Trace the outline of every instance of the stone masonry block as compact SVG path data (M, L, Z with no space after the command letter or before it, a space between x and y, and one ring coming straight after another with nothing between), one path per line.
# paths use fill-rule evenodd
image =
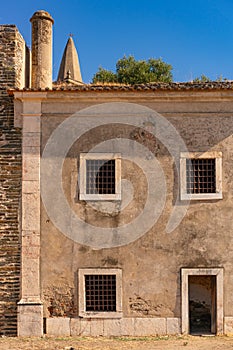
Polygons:
M22 238L23 236L22 242L22 246L32 247L34 246L39 247L40 245L40 232L34 231L22 231Z
M124 336L134 336L134 325L135 319L133 318L122 318L121 321L121 335Z
M18 307L19 311L18 315L18 319L21 321L24 319L20 318L26 316L31 315L37 317L42 315L42 307L41 305L27 304L19 304ZM31 321L35 321L36 320L32 318Z
M25 146L25 144L22 148L22 154L25 155L36 155L40 154L40 145L36 146Z
M22 230L32 231L33 230L39 231L40 229L40 198L39 194L23 194L22 201Z
M36 101L31 100L29 101L24 103L23 109L23 113L26 115L24 117L25 119L31 116L34 117L38 116L39 117L40 117L41 111L41 102L39 99ZM44 97L45 95L46 94L42 92L40 95L40 97ZM38 94L37 95L39 98Z
M80 322L80 332L79 334L83 336L90 336L91 332L91 319L81 319Z
M121 330L121 319L104 319L104 336L120 336L122 335Z
M136 318L135 321L135 336L143 336L158 335L162 335L166 334L166 319L164 318Z
M103 336L104 334L104 323L103 319L92 319L91 322L91 328L90 326L91 333L90 335L95 337L98 336Z
M38 322L29 322L26 320L22 321L24 322L18 321L18 327L17 332L18 330L18 336L25 337L33 337L31 336L39 337L43 335L43 323L40 319Z
M167 329L166 333L169 335L171 335L180 334L181 332L180 323L180 319L178 318L167 318Z
M80 335L81 331L81 319L79 318L71 318L70 323L70 330L71 336L76 336Z
M70 318L56 317L58 318L47 318L46 321L46 327L47 333L48 335L59 336L70 336Z
M23 168L22 177L24 181L39 181L40 171L40 155L38 154L24 154L23 157Z
M23 257L22 262L22 280L21 284L22 290L22 294L24 298L34 298L40 295L39 273L39 258ZM38 254L37 254L39 257L39 250L37 249L38 250Z
M40 145L40 133L28 133L28 132L23 134L23 148L28 147L39 147Z
M40 131L40 120L41 120L40 116L25 116L24 119L23 131L26 132L35 133L39 133Z
M224 333L227 334L233 334L233 317L224 317Z
M32 304L28 305L24 304L18 304L18 336L42 336L43 334L43 308L41 304L35 305L37 304Z
M28 194L39 193L40 188L40 184L38 180L25 180L27 181L22 181L22 191L23 193Z
M34 259L38 258L39 260L40 253L40 249L39 245L35 246L32 246L24 244L21 248L22 254L24 256L28 259Z

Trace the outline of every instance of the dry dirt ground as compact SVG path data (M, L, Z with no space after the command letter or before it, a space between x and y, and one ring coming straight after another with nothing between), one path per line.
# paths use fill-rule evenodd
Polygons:
M178 336L174 337L153 337L129 338L125 337L117 338L83 338L79 337L75 338L46 338L48 337L40 338L0 338L0 349L3 350L84 350L88 349L99 350L121 350L119 349L128 350L151 350L155 349L176 350L220 350L218 349L224 350L233 349L233 337L228 337L224 336L214 337L186 336Z

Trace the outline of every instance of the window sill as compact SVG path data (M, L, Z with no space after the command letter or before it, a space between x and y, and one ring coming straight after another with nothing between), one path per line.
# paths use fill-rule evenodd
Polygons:
M81 312L79 313L79 317L86 318L96 318L113 319L111 318L119 319L123 317L123 313L119 311L115 311L117 312Z
M85 194L80 193L79 198L80 200L91 201L120 201L121 199L121 194L103 194L104 195L98 194Z
M197 194L187 194L185 193L181 194L181 200L209 200L222 199L223 197L222 192L218 192L220 193L215 193Z

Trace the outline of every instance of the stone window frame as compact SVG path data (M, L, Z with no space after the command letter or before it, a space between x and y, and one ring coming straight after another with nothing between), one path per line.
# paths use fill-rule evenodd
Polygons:
M85 318L122 318L122 270L118 268L112 269L114 268L82 268L78 270L78 290L79 296L78 300L79 310L79 316ZM85 288L85 275L116 275L116 311L112 312L107 312L109 311L102 312L86 311Z
M222 152L214 151L209 151L205 152L181 152L180 155L180 200L202 200L221 199L223 198L222 191ZM216 179L216 193L205 193L191 194L187 193L186 180L186 160L189 159L215 159Z
M224 303L223 294L223 274L224 268L181 268L181 329L183 334L189 334L189 298L188 293L189 295L188 278L190 276L216 276L216 334L224 334L224 312L223 307Z
M121 154L119 153L80 153L79 179L79 192L80 190L79 199L82 200L105 201L112 200L117 201L121 200ZM100 159L115 160L115 194L87 194L86 191L86 160L102 160Z

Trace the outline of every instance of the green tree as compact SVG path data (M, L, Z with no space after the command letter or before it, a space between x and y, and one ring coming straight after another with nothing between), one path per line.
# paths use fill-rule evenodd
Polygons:
M108 83L117 82L117 77L115 73L109 70L106 70L101 67L100 66L98 72L94 75L93 80L94 83L100 82L103 83Z
M154 82L172 82L172 66L164 62L161 58L157 59L151 58L147 60L137 60L131 55L127 57L125 56L117 61L116 66L116 73L104 69L100 67L98 71L93 78L93 83L102 82L112 83L116 82L124 84L136 84Z

